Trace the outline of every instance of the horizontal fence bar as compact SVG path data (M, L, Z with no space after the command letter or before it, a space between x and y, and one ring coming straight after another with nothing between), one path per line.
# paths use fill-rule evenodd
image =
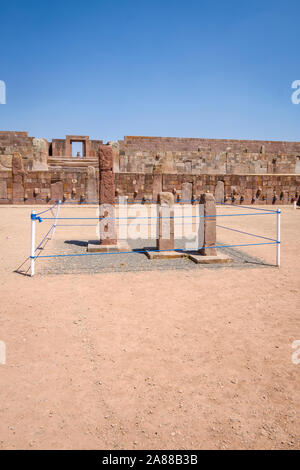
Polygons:
M279 212L277 210L265 209L260 207L259 209L257 207L253 207L241 205L226 203L219 203L219 202L215 204L219 205L232 207L239 208L246 208L251 210L261 210L267 212L275 213Z
M96 227L100 224L57 224L56 227Z
M39 216L51 210L57 206L58 204L58 202L54 204L54 205L47 209L41 212L36 214L36 216Z
M259 238L270 240L275 242L278 240L271 238L254 234L246 232L231 228L222 226L220 225L216 225L216 227L217 227L240 233L248 235Z
M154 217L141 216L133 217L134 216L126 217L103 217L101 220L118 220L125 219L123 220L138 219L162 219L185 218L204 218L227 217L251 216L256 215L263 215L276 214L278 211L274 211L267 214L259 212L258 213L230 214L226 214L204 215L178 216L170 217L165 216L161 217L158 216ZM100 220L100 218L101 217L66 217L62 218L58 218L57 220ZM54 218L43 217L42 220L55 220Z
M176 251L182 253L195 253L197 250L190 250L176 249L166 250L146 249L137 250L120 252L112 252L90 253L84 253L66 254L50 255L32 256L29 258L55 258L60 257L83 256L104 255L121 254L132 254L136 253L155 252L159 252ZM199 247L198 250L204 249L218 248L220 249L224 248L239 247L251 246L268 245L273 245L281 242L276 241L274 242L257 243L251 244L247 244L225 245L220 245L205 247Z

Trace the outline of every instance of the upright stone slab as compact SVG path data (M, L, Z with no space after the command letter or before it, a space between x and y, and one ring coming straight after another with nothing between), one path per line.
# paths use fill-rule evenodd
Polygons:
M93 166L89 166L87 170L86 194L87 198L87 202L93 202L93 203L99 200L98 192L97 187L97 183L96 170Z
M18 153L14 153L12 160L12 168L13 190L12 192L13 196L13 204L24 204L24 196L25 192L24 185L24 177L25 173L23 165L22 156Z
M117 237L115 213L115 208L114 204L115 200L115 191L113 165L113 149L109 146L100 146L98 155L99 157L99 234L99 239L89 241L87 250L90 252L111 252L130 251L129 245L123 241L119 243L117 241Z
M48 171L48 166L47 162L49 153L49 146L48 142L44 139L40 138L33 138L32 144L33 146L33 153L32 168L30 168L34 171Z
M153 260L158 259L166 259L179 258L184 257L184 253L179 251L174 251L174 195L169 192L160 192L158 195L158 201L159 205L158 212L158 237L156 246L156 250L163 250L161 251L145 250L145 253L149 259Z
M6 180L1 180L0 183L0 200L3 199L3 200L7 200L8 195L7 190L7 184Z
M115 218L115 210L114 206L115 192L113 168L113 151L111 146L99 146L99 205L100 213L99 211L100 229L100 245L116 245L117 243L116 226L114 216Z
M183 203L188 204L192 202L193 183L187 182L183 183L182 184L182 188L181 199Z
M224 182L222 181L218 181L215 188L215 199L216 203L224 203Z
M58 202L59 200L62 201L64 196L64 190L63 183L62 181L58 181L54 183L51 183L51 202L54 203Z
M200 229L204 230L203 239L203 247L199 251L201 255L208 256L216 256L217 254L216 248L209 248L216 246L216 205L215 200L213 194L209 193L203 193L200 198L200 204L204 204L204 224L200 224Z
M158 196L162 191L162 185L163 187L162 180L162 170L161 165L156 165L153 169L153 182L152 189L153 201L158 201Z
M157 249L160 250L174 250L174 194L167 192L161 192L158 196L158 201L160 205L158 211L158 220L159 226L158 230Z

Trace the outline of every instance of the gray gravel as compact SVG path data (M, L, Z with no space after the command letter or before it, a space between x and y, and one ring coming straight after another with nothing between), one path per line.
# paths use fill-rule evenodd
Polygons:
M138 253L134 252L125 254L91 254L87 256L73 256L50 258L42 258L37 260L37 274L44 275L48 274L77 273L123 272L134 271L175 270L223 269L229 266L233 268L268 267L260 260L250 256L237 249L229 248L222 248L222 251L234 259L232 263L223 265L222 264L200 265L186 258L155 260L149 260L144 253ZM47 249L47 253L41 251L41 255L52 254L83 254L87 253L87 241L68 240L64 241L58 240L52 240L48 246L51 250ZM136 240L128 242L133 250L139 250L144 248L155 249L156 245L156 240ZM175 241L175 249L181 249L185 247L184 240Z

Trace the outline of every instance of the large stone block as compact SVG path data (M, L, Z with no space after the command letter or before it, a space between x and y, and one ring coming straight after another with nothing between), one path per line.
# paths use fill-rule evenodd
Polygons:
M158 195L158 203L161 205L173 206L174 204L174 196L172 193L168 192L160 192Z
M161 191L162 193L162 182L163 182L162 178L162 174L158 173L154 173L153 176L153 186L152 190L153 196L153 201L157 201L158 195Z
M204 228L202 223L200 225L199 230L204 230L203 238L201 232L199 239L203 239L203 246L199 249L200 254L207 256L216 256L217 252L215 247L216 245L216 205L215 200L213 194L209 193L203 193L200 198L200 204L204 204Z
M182 188L181 199L183 202L184 203L191 203L192 199L193 187L193 183L188 182L184 182L183 184L182 182Z
M113 204L115 199L114 178L113 172L111 171L100 171L100 179L99 183L100 185L99 192L99 196L100 204Z
M224 191L224 182L222 181L218 181L215 188L215 199L216 203L224 203L224 196L225 198Z
M113 171L114 162L113 155L113 150L111 146L100 146L99 149L99 165L100 171L104 170L108 170Z
M12 171L13 177L20 176L24 177L23 176L25 172L24 170L23 161L21 155L18 153L14 153L12 159Z
M49 146L48 142L44 139L38 138L33 138L33 155L32 166L31 170L36 171L47 171L48 169L48 165L47 163L49 151Z
M99 225L100 245L116 245L117 243L116 225L115 216L115 207L111 204L101 204L99 207Z
M94 202L98 201L98 192L97 185L98 187L97 181L96 170L93 166L89 166L87 170L86 189L86 198L87 202Z
M51 184L51 200L55 202L56 202L59 200L63 201L64 193L63 183L64 182L60 181Z
M164 205L159 207L158 216L158 223L159 227L158 229L157 250L174 250L174 211L168 205Z
M7 182L5 180L1 180L0 183L0 199L7 199Z

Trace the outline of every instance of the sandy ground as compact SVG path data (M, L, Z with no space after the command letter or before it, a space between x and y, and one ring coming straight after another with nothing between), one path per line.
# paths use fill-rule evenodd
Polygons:
M300 366L292 363L292 342L300 339L300 297L299 290L300 268L300 210L295 211L290 207L282 207L282 265L280 269L270 266L242 269L234 268L86 274L40 275L30 278L13 272L28 255L30 239L29 207L0 207L0 269L1 275L0 338L6 345L6 364L0 364L0 448L5 449L220 449L300 449L299 414ZM233 227L268 236L275 235L275 216L250 216L244 220L225 222ZM244 248L251 255L260 257L268 264L274 263L274 245ZM88 239L93 228L77 229L61 227L56 235L58 239L73 237ZM230 232L223 240L235 243L242 240L237 232ZM45 232L46 222L38 225L38 237ZM71 209L79 214L83 209Z

